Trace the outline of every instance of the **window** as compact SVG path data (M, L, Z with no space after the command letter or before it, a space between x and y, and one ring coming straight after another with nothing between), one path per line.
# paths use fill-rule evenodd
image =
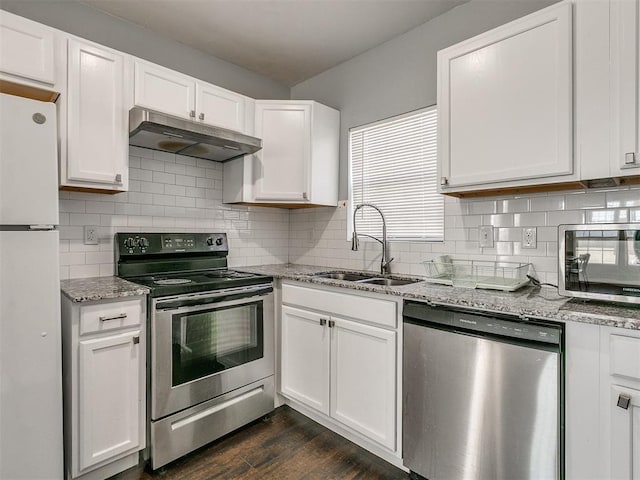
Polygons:
M436 107L434 106L351 129L349 135L349 151L351 182L351 212L360 203L372 203L381 209L386 219L388 240L443 241L444 206L442 196L437 193L436 177L437 173L436 161L437 117ZM375 209L363 208L357 212L357 232L380 237L382 233L381 219Z

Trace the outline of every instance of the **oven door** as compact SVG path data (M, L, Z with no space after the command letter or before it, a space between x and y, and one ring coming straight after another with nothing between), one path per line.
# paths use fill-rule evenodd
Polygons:
M153 301L151 319L151 417L154 421L274 374L274 312L273 289L271 285L257 285L201 294L159 298Z

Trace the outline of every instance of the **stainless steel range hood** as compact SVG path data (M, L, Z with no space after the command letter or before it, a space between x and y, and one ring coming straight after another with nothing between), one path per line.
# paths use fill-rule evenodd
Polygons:
M254 153L262 148L262 143L260 139L229 130L211 126L140 107L135 107L130 110L129 117L130 134L129 144L135 146L174 153L187 156L222 162L248 154Z

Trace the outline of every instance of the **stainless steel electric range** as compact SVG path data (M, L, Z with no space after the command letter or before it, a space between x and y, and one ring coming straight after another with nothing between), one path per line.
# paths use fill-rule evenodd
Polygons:
M117 276L150 288L148 311L148 407L151 466L156 469L233 430L274 410L274 307L272 277L227 269L228 241L225 233L117 233L115 237Z

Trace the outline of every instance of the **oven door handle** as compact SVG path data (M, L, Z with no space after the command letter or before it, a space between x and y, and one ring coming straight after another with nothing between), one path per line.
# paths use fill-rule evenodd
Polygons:
M273 291L273 286L269 284L262 285L230 289L204 294L173 297L160 301L155 304L155 309L158 310L176 309L184 307L189 307L229 301L269 294Z

